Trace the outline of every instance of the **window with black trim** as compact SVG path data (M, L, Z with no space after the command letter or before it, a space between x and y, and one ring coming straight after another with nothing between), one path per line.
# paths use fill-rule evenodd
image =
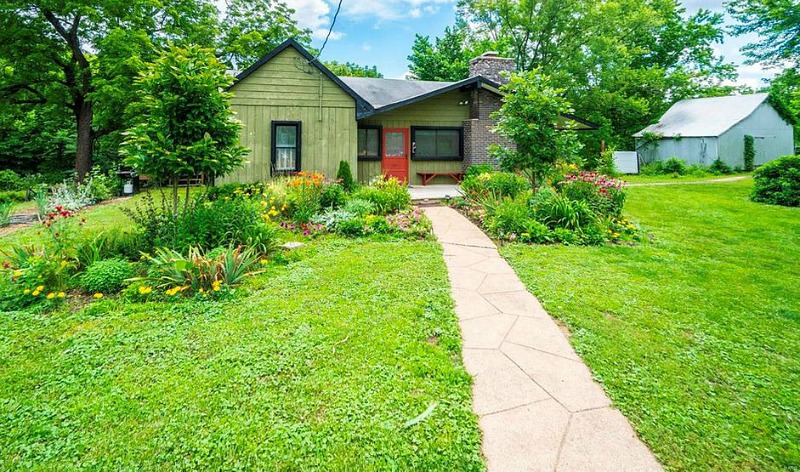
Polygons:
M357 155L359 160L379 160L381 157L381 126L360 126L357 131Z
M459 127L411 127L412 138L412 160L463 160L463 129Z
M271 156L273 173L288 173L300 171L301 147L301 122L294 122L272 121L272 147Z

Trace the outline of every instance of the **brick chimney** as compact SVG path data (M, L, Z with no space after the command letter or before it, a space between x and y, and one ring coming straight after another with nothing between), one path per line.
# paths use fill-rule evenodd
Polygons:
M488 51L477 57L470 60L469 67L469 77L474 77L479 75L500 84L508 83L508 79L502 76L500 72L505 72L510 73L515 71L515 61L511 58L500 57L498 52L494 51Z

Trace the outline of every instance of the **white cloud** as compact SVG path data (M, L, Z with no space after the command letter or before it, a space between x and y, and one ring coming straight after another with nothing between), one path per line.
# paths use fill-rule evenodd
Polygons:
M300 28L309 28L312 32L312 38L322 40L324 40L328 32L332 15L332 9L330 4L324 0L287 0L286 3L289 7L295 10L295 18ZM343 38L345 34L333 30L330 35L330 40L337 40Z
M420 17L422 13L421 9L417 8L414 8L410 10L409 14L411 18L418 18Z
M370 44L368 43L363 43L361 47L362 51L370 51L372 48Z

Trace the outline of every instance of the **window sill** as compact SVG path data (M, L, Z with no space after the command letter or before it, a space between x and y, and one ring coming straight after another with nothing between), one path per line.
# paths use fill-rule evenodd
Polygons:
M367 161L365 162L374 161L381 161L381 157L379 156L361 156L357 157L358 162Z
M462 157L416 157L412 156L410 160L417 161L446 161L461 162L465 159Z

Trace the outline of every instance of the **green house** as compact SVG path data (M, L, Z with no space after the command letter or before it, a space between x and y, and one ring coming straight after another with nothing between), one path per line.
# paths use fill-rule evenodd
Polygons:
M290 38L249 68L238 74L229 91L233 93L232 107L243 124L241 142L251 151L246 163L221 182L247 182L269 180L272 176L304 171L334 176L341 160L348 161L362 182L382 174L397 177L412 184L452 183L468 165L493 162L486 149L491 144L504 141L491 131L495 123L489 115L500 107L502 94L498 89L502 80L501 72L514 70L513 60L499 57L492 52L471 60L469 78L458 82L434 82L336 76L297 42Z

